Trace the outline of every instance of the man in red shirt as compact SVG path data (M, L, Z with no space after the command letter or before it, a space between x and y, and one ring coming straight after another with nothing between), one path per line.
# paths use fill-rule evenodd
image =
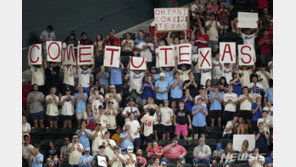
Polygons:
M80 45L93 45L93 41L91 39L87 38L87 33L86 32L82 32L81 35Z
M162 157L163 155L163 148L162 146L158 146L158 145L157 141L153 141L153 146L149 149L147 153L147 157L151 159L147 162L152 162L154 161L156 157Z
M199 48L203 48L208 46L209 38L209 37L205 32L203 28L201 28L200 31L201 33L196 34L195 37L195 44L193 44Z
M163 150L164 154L164 158L161 160L164 161L167 163L172 163L176 164L179 161L181 161L182 164L186 163L184 157L186 156L187 152L185 148L183 146L179 145L178 144L178 139L176 138L175 137L171 144L167 144L169 145L165 146Z
M263 33L264 36L259 39L259 44L261 47L261 53L260 57L262 65L266 66L269 61L271 61L271 53L272 39L270 37L267 29L265 29Z
M112 46L121 46L121 44L120 39L114 36L115 35L115 31L112 29L110 29L109 32L109 39L108 37L105 41L105 45Z

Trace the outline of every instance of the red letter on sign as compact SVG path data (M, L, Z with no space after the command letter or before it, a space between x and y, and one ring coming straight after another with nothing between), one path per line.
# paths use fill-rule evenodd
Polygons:
M106 51L111 51L110 65L114 64L113 63L113 58L114 52L119 52L119 49L107 48L106 47Z
M224 61L224 59L225 53L229 53L230 55L231 61L233 61L232 53L231 52L230 45L229 44L225 44L225 45L222 57L222 61ZM227 47L227 51L226 49Z
M60 47L57 42L53 42L49 44L47 52L50 58L53 60L57 59L60 55ZM53 45L54 44L58 46L58 52L57 56L53 58L50 54L50 50L49 52L51 45Z
M243 48L242 46L240 51L242 55L245 55L249 57L249 61L244 61L243 57L242 59L241 57L241 61L246 64L249 64L251 62L252 58L250 54L246 53L243 52L243 49L246 48L248 48L251 52L251 47L247 46L243 46Z
M190 53L183 53L182 54L181 49L185 47L186 48L190 47L188 45L186 46L180 46L179 49L179 62L189 62L189 60L185 60L183 59L182 61L181 56L184 55L190 55Z
M167 65L167 50L172 50L172 48L162 48L159 50L164 50L165 52L165 65Z
M81 50L84 49L91 49L91 47L80 47L79 50L79 61L82 62L91 62L91 60L81 60L81 56L87 55L91 55L91 53L81 53Z
M64 56L63 63L65 60L67 54L67 58L69 61L70 57L70 53L72 56L73 62L75 62L75 58L73 57L75 57L73 47L73 45L69 46L71 47L64 48Z
M142 57L142 61L139 66L135 66L133 62L133 56L131 56L130 61L131 61L131 65L135 68L138 68L142 66L145 61L144 57L143 59Z
M37 47L38 51L40 49L39 46L35 45L33 45L30 50L29 54L29 58L31 62L31 63L35 63L38 62L39 58L38 56L37 59L36 61L33 61L31 56L32 50L34 47Z
M211 66L209 62L206 57L207 57L210 50L208 50L205 56L204 56L202 52L200 52L200 54L203 58L202 62L201 62L200 66L201 68L205 60L207 62L209 66Z

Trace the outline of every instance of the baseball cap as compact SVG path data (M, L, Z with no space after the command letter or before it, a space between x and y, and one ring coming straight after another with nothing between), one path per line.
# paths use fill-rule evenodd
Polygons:
M155 20L153 20L150 25L152 27L156 26L155 25Z
M127 147L127 151L129 152L133 152L133 148L131 147Z
M165 75L162 71L159 75L159 77L165 77Z
M114 85L110 85L110 89L112 88L116 88L115 87Z
M121 148L117 146L114 147L115 150L119 150Z
M101 149L106 147L104 145L100 145L98 148Z
M77 134L76 136L75 134L73 137L74 140L74 138L78 138Z
M30 137L25 137L25 140L31 141Z
M156 69L156 67L154 66L152 67L150 68L152 69Z
M84 148L86 149L83 151L88 152L90 151L90 148Z
M115 30L114 29L110 29L109 32L112 31L114 34L115 32Z
M216 148L217 150L221 150L222 146L221 143L217 143Z
M168 164L164 161L162 161L161 164L162 165L166 166Z

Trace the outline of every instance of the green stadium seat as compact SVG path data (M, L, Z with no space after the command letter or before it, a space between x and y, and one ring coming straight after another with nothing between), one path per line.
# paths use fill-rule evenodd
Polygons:
M229 167L238 167L238 165L234 164L229 164Z
M167 166L168 167L175 167L177 165L175 164L168 163Z
M46 139L50 139L54 140L59 139L59 128L48 128L47 130L46 128L45 137Z
M40 152L46 152L48 149L49 148L48 143L50 140L49 139L45 139L41 141L40 148Z
M171 138L170 140L165 140L165 145L173 143L172 142Z
M188 141L183 139L180 139L178 142L178 144L183 146L183 147L187 148L188 144Z
M163 147L166 146L165 140L159 140L158 142L158 146L159 145Z
M32 128L30 134L30 138L33 139L37 139L41 140L44 139L44 128Z
M183 167L191 167L193 166L186 161L188 163L184 164L183 163Z
M211 167L222 167L222 165L220 164L212 164Z
M193 157L194 159L193 155L193 151L187 151L187 155L185 157L187 163L192 163Z
M34 146L36 145L40 145L42 140L36 139L31 139L31 140L30 144Z
M210 139L206 139L205 142L205 143L207 146L208 144L212 151L213 150L214 150L216 146L217 141L215 140L217 139L208 138Z
M249 167L249 164L247 163L241 163L243 164L238 164L237 167Z
M198 163L197 165L196 163L197 167L207 167L207 165L206 164Z
M56 140L54 141L55 147L61 148L63 146L64 140L65 139L58 139L60 140Z
M60 136L61 139L68 138L69 138L70 142L72 138L75 133L75 130L72 128L66 127L68 128L61 128L59 132Z
M198 146L199 142L198 143L198 139L195 139L188 141L188 144L189 146L194 148L194 147ZM193 149L192 148L192 150L193 150Z

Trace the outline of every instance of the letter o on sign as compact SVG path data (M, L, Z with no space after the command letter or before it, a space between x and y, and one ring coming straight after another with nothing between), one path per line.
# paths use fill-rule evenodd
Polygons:
M49 57L53 60L56 60L60 55L60 48L57 42L53 42L49 44L47 52ZM50 53L50 51L49 53L50 48L53 44L57 45L58 49L58 53L56 57L53 58Z

